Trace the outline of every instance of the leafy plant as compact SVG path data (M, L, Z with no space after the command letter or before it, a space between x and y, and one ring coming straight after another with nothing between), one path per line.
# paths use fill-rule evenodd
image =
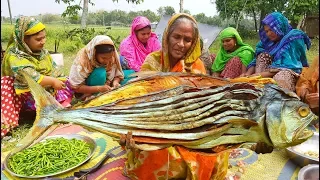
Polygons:
M79 13L80 10L83 9L81 5L80 6L81 2L80 0L79 4L75 4L76 0L55 0L56 3L60 4L62 2L68 5L66 9L62 14L62 17L77 17ZM144 1L142 0L126 0L128 3L132 3L139 4ZM94 6L94 4L92 0L90 0L87 2L93 6ZM114 2L118 2L118 0L111 0Z
M100 35L106 35L110 37L114 43L116 47L117 49L121 41L121 37L118 35L119 36L114 36L108 33L110 29L106 29L102 31L97 31L93 28L84 28L86 29L79 28L75 28L66 33L67 38L73 41L80 42L84 45L88 44L95 36Z
M292 23L298 23L300 19L304 16L308 14L319 14L319 0L307 0L309 1L301 0L289 0L288 6L286 10L285 9L285 14Z

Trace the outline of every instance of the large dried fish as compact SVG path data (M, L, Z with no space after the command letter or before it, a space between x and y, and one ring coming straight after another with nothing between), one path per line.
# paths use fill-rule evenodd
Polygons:
M292 92L284 90L273 84L261 85L259 79L242 79L241 81L255 82L257 84L242 83L237 80L230 81L201 75L194 75L178 73L162 73L138 79L118 89L105 93L69 109L64 109L39 85L26 74L22 72L36 101L37 109L37 118L29 134L17 145L16 152L27 146L51 125L58 122L66 123L71 122L93 129L117 138L131 131L137 147L143 150L153 150L176 144L195 149L207 149L223 144L231 144L249 142L264 142L279 149L295 145L303 142L312 136L313 132L306 129L307 125L317 118L303 102ZM273 82L263 78L261 82Z

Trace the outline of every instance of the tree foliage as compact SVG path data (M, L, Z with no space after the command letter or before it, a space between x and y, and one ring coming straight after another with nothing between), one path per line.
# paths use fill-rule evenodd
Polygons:
M217 16L209 17L207 17L204 13L201 13L194 15L194 17L197 21L197 22L211 25L220 26L221 26L222 20L222 19Z
M294 23L298 23L300 19L304 16L308 14L318 14L319 12L319 0L289 0L288 6L285 11L285 15Z
M114 25L119 26L130 26L132 22L133 19L137 16L143 16L147 17L150 21L151 22L156 22L160 20L160 17L150 10L140 11L135 12L131 11L128 13L124 11L119 10L105 11L100 10L96 12L88 14L87 24L102 25L110 26Z
M302 16L308 13L320 13L318 8L319 4L319 0L247 0L247 4L245 0L216 0L211 2L216 4L216 7L220 17L225 19L229 19L233 18L235 21L239 16L241 19L241 14L248 16L253 17L256 23L256 28L259 20L259 24L263 18L268 14L272 12L276 11L284 13L291 23L296 23L300 20Z
M56 3L60 4L61 2L66 4L68 5L66 9L62 14L62 17L71 17L76 18L78 16L79 12L82 8L81 3L80 5L81 1L80 1L79 5L78 3L77 5L75 0L55 0ZM91 0L87 1L92 5L94 5L94 4Z
M157 12L159 16L168 15L170 16L174 14L175 13L175 9L173 7L169 6L164 6L166 7L159 7L157 10Z
M191 14L190 10L185 9L184 8L183 13Z
M62 17L70 17L74 19L77 19L79 12L81 9L83 10L82 14L81 27L84 28L85 28L87 19L88 11L88 4L94 5L93 0L88 0L84 1L84 5L82 6L81 5L80 6L81 0L79 4L76 4L76 0L55 0L55 2L60 4L62 2L68 5L66 10L63 12ZM132 3L139 4L144 1L142 0L125 0L129 3ZM114 2L118 2L118 0L111 0ZM83 7L87 7L85 8L83 8Z

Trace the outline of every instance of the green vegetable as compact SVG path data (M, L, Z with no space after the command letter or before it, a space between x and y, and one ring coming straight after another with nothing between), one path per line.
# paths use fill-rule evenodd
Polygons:
M20 175L29 176L34 176L45 175L63 171L70 168L75 166L86 159L90 152L90 148L88 144L82 140L74 139L57 138L55 139L49 139L17 153L10 157L8 163L13 172Z

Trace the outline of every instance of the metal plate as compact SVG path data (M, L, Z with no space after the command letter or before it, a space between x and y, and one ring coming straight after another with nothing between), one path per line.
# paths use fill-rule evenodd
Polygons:
M298 180L304 180L308 179L313 180L318 180L319 178L319 165L317 164L311 164L306 166L305 166L302 168L300 170L298 174Z
M308 152L306 151L311 150L319 153L319 133L314 132L314 134L311 138L304 142L296 146L290 147L286 149L287 152L289 156L295 163L301 167L305 166L309 164L319 164L319 159L303 154L303 152Z
M54 139L58 138L73 139L73 138L81 140L89 144L90 150L90 152L86 159L81 162L77 165L68 169L58 172L50 174L38 176L26 176L14 173L10 167L8 163L9 158L14 154L12 154L10 153L6 158L4 164L5 169L12 175L17 177L28 178L40 178L58 175L67 172L80 166L89 160L93 155L95 151L97 145L96 145L95 141L91 138L90 137L76 134L71 134L69 135L59 135L49 136L40 141L39 143L44 141L48 139ZM30 147L32 147L31 145Z

